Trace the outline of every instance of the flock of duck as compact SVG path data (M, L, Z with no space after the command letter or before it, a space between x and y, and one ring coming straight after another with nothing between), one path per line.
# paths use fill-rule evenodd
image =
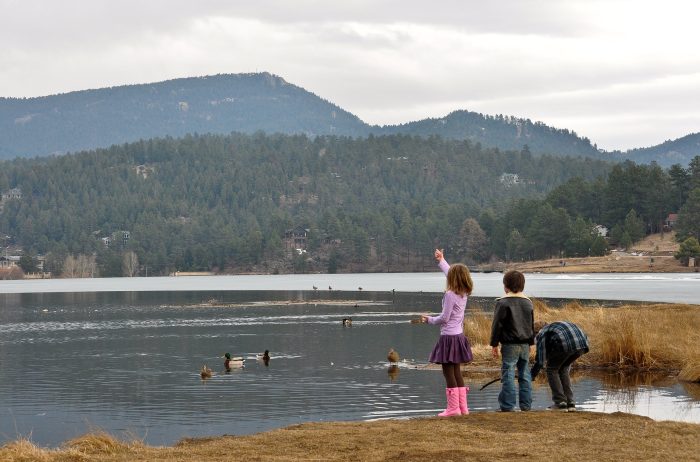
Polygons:
M225 359L224 364L225 372L230 372L234 369L244 368L245 358L241 357L232 357L230 353L225 353L224 357ZM397 364L400 360L399 354L392 348L388 351L387 359L390 364L390 376L392 375L392 371L396 372ZM200 375L202 379L206 379L211 378L214 374L213 370L206 365L203 365L200 371ZM265 350L264 353L256 355L256 359L260 360L267 366L269 365L270 357L269 350ZM352 317L344 317L341 324L345 327L352 327ZM327 290L332 291L332 286L329 285ZM314 291L318 290L318 286L313 286ZM358 287L359 292L363 290L363 287Z
M235 369L243 368L245 364L246 358L242 357L234 357L228 352L222 357L225 358L224 365L225 372L228 373ZM211 378L214 374L213 370L206 365L201 366L200 375L202 379L206 379ZM256 359L262 361L268 367L270 359L269 350L265 350L264 353L256 354Z
M231 372L233 369L244 368L245 358L241 357L232 357L230 353L225 353L224 357L225 359L224 364L225 372ZM390 376L392 375L392 371L396 373L397 365L400 361L400 357L397 351L392 348L391 347L387 355L387 359L390 364ZM215 374L205 363L200 370L200 375L203 380L210 378ZM267 366L269 365L270 357L269 350L265 350L264 353L256 355L256 359L260 360ZM350 318L343 318L343 325L351 325L352 321Z

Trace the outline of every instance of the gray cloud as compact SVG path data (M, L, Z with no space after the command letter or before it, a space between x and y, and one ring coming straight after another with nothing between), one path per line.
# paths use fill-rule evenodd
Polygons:
M700 106L700 56L694 51L700 35L693 21L699 7L680 0L668 0L663 7L652 1L581 1L512 0L487 2L449 0L437 3L410 1L382 1L324 2L307 0L246 2L215 0L196 2L182 0L64 1L0 0L0 91L2 96L32 96L113 85L148 82L195 75L260 71L270 71L345 108L371 123L399 123L431 116L439 117L456 108L520 116L575 130L606 148L626 148L650 144L700 129L695 108Z

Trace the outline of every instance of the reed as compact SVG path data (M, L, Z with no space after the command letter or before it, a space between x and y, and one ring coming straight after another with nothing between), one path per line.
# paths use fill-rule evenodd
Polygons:
M668 304L642 305L627 305L615 308L605 308L598 306L585 306L578 302L571 302L560 308L554 308L537 299L533 301L535 318L546 322L569 321L579 325L587 334L591 347L589 353L581 357L576 364L580 366L625 370L666 371L678 373L681 380L700 381L700 330L700 307L694 305ZM488 345L490 330L490 316L480 310L470 312L464 323L465 332L474 346Z

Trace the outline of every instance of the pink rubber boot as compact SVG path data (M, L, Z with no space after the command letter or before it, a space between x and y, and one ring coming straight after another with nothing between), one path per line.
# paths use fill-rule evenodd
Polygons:
M462 415L468 415L469 413L467 402L467 395L469 391L469 387L458 387L459 393L459 405L460 411Z
M443 417L457 416L461 415L459 404L459 388L446 388L447 406L446 410L437 415Z

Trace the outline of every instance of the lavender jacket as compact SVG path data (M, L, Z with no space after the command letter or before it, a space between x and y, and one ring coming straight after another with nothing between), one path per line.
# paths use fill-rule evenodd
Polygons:
M442 311L440 315L428 317L428 324L441 325L441 335L457 335L463 333L463 322L465 309L467 302L467 296L461 296L449 290L443 295L442 306ZM443 259L439 263L439 267L446 276L449 269L449 264Z

